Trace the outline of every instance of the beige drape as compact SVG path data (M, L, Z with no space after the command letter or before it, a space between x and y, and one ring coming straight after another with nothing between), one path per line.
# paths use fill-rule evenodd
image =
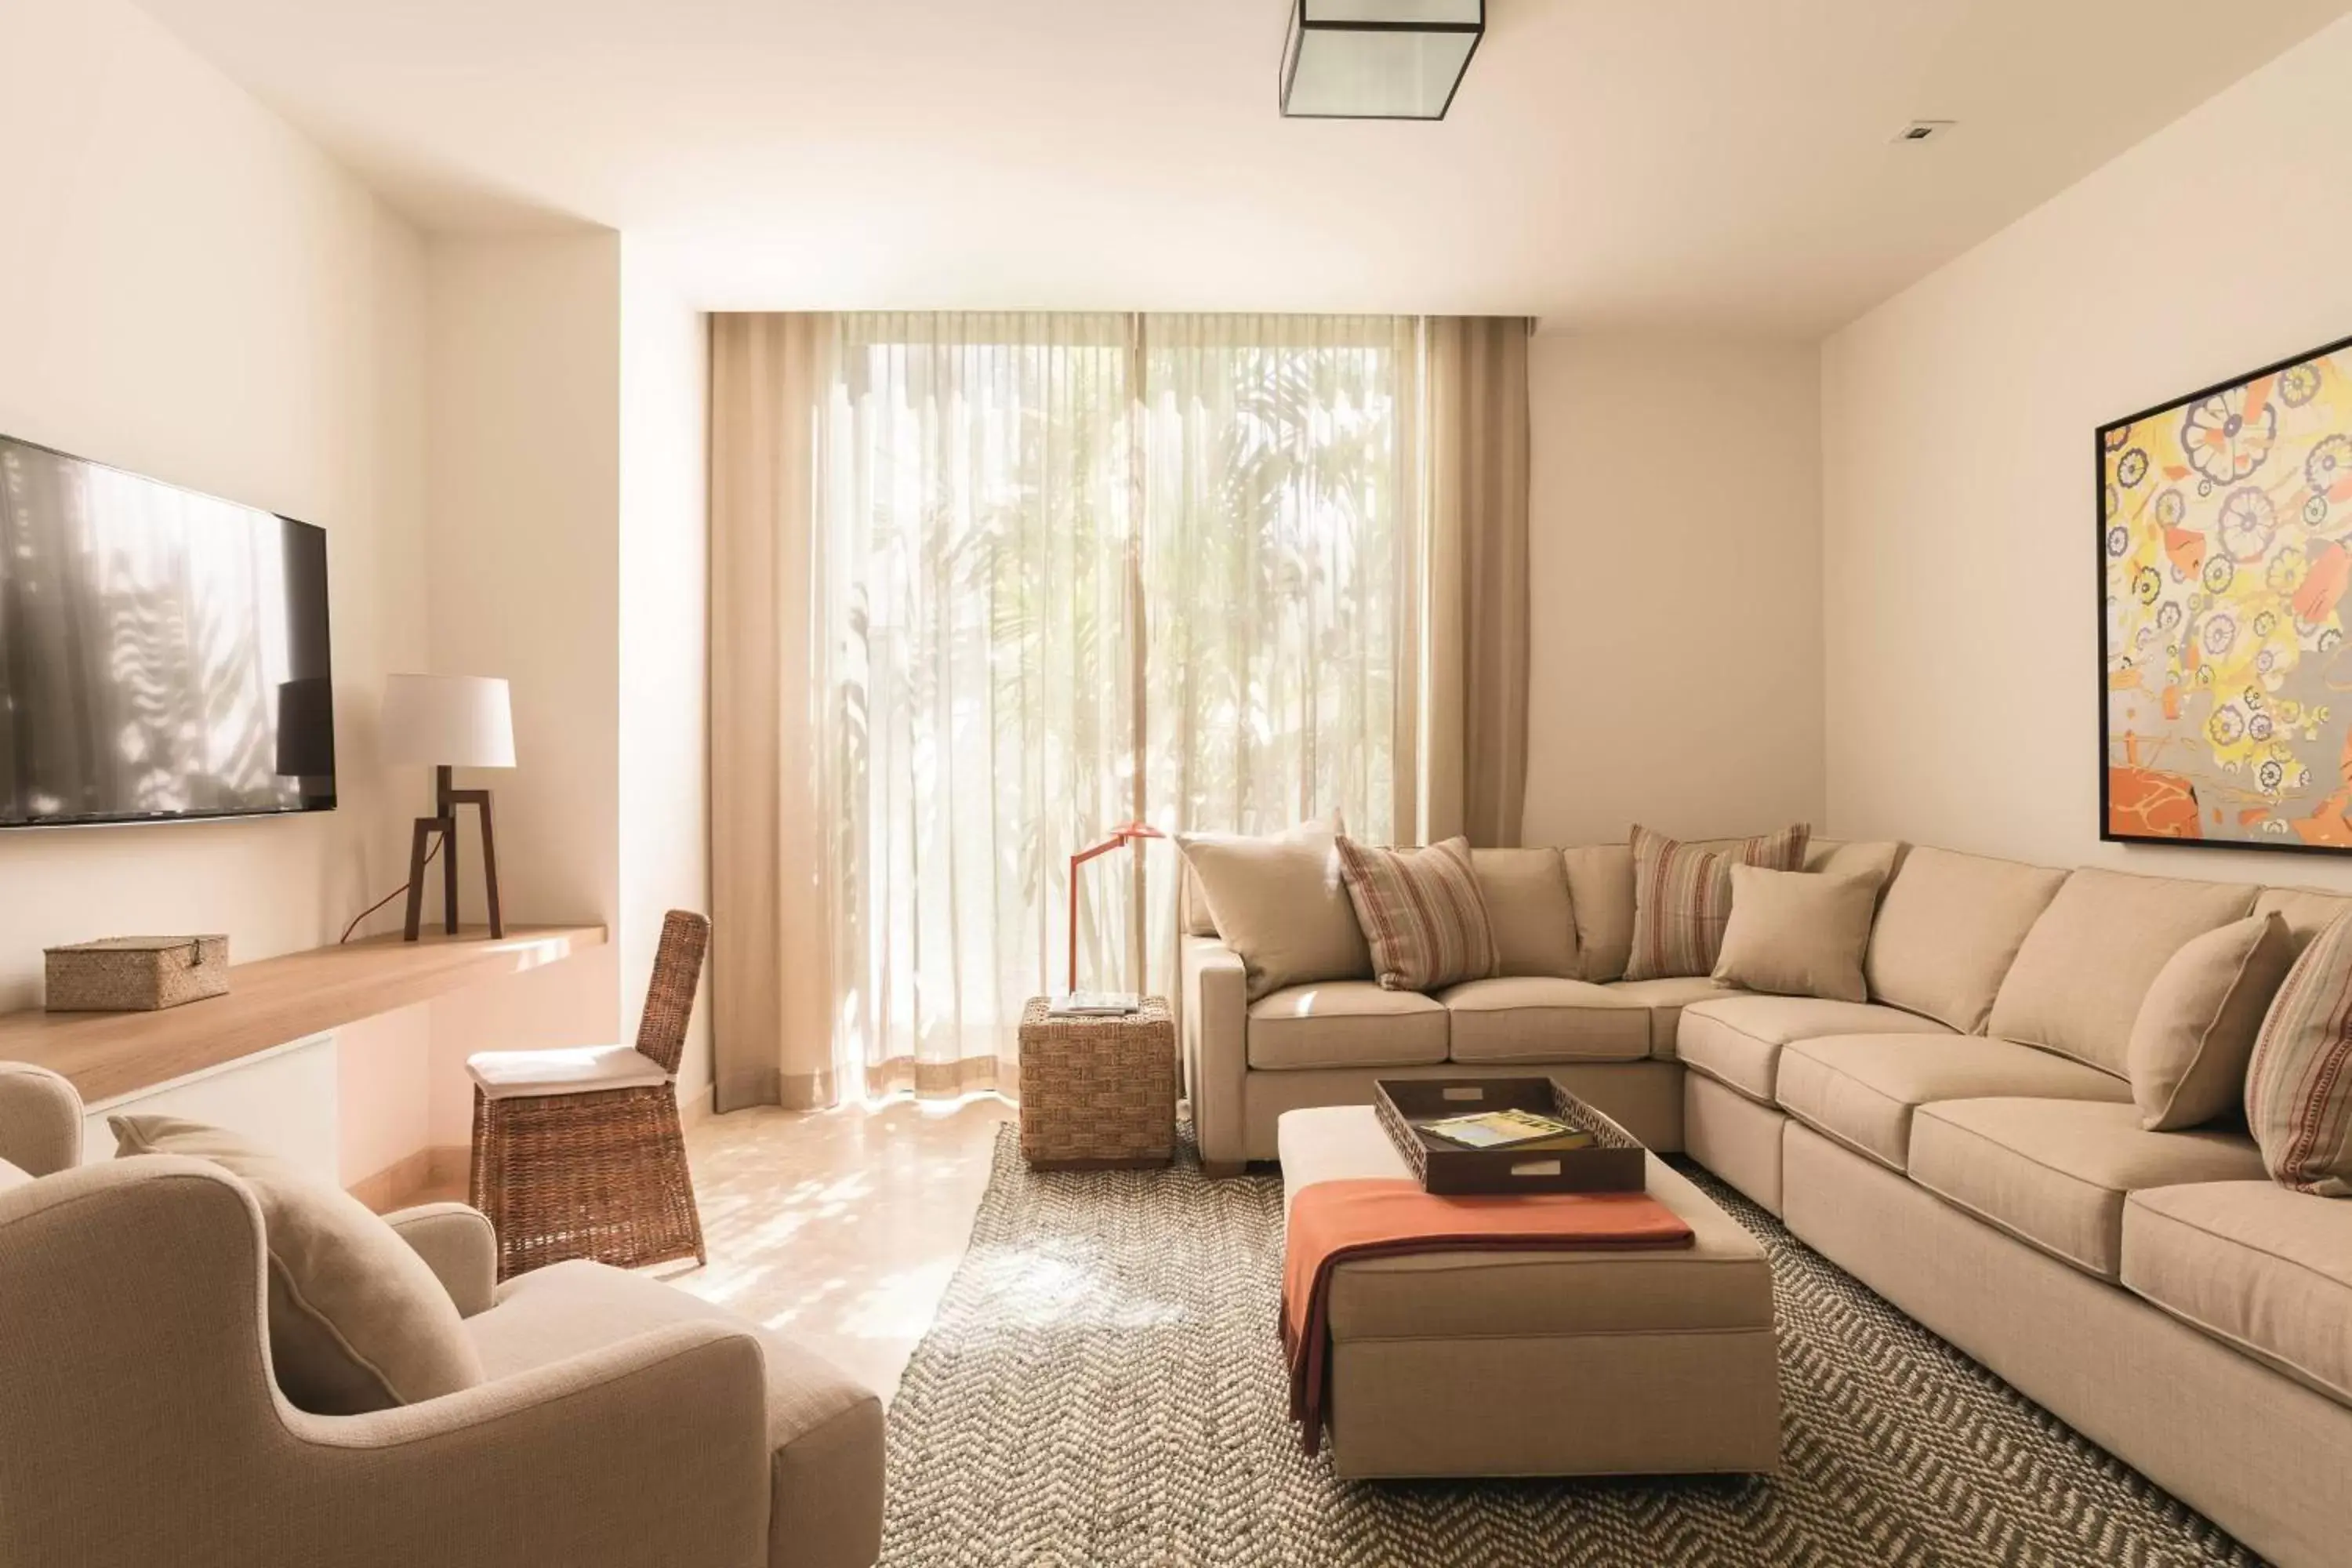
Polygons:
M1426 322L1423 419L1426 535L1424 691L1422 702L1420 840L1428 844L1461 832L1476 847L1513 847L1519 843L1526 784L1530 607L1528 574L1528 319L1522 318L1433 318Z
M834 864L829 837L838 816L822 756L824 662L817 604L819 542L814 520L818 403L833 382L831 320L821 315L716 315L711 318L709 637L712 967L715 1109L721 1112L768 1103L801 1110L832 1104L837 1090L832 1057L835 957L826 879Z

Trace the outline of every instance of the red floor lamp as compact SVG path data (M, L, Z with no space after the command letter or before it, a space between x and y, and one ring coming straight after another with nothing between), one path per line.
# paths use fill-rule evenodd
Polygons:
M1066 972L1068 992L1077 993L1079 870L1086 862L1140 839L1161 839L1167 836L1139 819L1117 826L1104 841L1072 855L1069 861L1068 952L1068 964Z

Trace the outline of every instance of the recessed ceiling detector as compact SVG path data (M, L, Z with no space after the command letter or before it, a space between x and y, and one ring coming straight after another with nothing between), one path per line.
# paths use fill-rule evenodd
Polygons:
M1956 127L1956 122L1948 120L1914 120L1889 140L1898 144L1918 144L1940 139Z
M1282 65L1279 100L1282 114L1294 118L1443 120L1484 33L1486 0L1293 0Z

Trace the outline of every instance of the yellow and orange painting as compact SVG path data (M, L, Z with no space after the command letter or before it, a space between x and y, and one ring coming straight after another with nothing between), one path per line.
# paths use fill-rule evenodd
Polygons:
M2346 593L2352 581L2352 342L2101 431L2107 837L2352 849L2352 651L2345 647Z

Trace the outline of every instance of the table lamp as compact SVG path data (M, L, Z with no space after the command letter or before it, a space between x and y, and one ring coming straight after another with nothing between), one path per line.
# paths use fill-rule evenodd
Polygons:
M387 677L382 726L384 757L390 763L431 765L436 769L435 815L414 821L404 940L419 941L425 868L435 835L439 837L443 865L444 929L450 936L458 933L459 884L457 814L460 805L474 805L478 812L490 935L504 936L496 868L491 792L486 789L457 790L452 778L455 767L507 768L516 764L508 681L496 678L396 674Z

